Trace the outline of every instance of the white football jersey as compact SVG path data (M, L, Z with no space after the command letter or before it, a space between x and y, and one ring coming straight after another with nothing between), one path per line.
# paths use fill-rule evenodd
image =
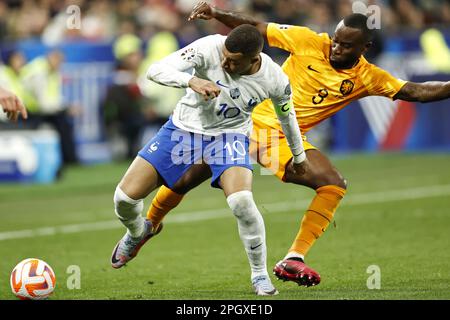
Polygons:
M267 54L261 53L262 60L260 69L252 75L230 75L222 68L221 63L223 59L223 49L226 37L221 35L212 35L200 39L182 49L177 51L150 67L147 76L150 79L161 84L182 87L186 87L191 75L179 73L193 69L193 75L197 77L214 82L221 89L220 96L205 102L204 97L187 87L186 94L179 101L174 111L172 119L175 125L187 131L209 135L218 135L229 132L242 133L250 136L252 128L251 112L259 103L268 98L272 99L274 105L284 105L290 101L291 90L288 77L284 73L279 65L274 62ZM168 68L175 72L169 72Z

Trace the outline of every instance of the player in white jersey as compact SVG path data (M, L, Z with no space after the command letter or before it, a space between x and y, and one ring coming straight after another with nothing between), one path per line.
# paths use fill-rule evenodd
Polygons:
M293 154L294 167L300 173L306 170L307 162L298 125L293 112L289 80L280 67L262 52L263 38L255 27L248 25L240 25L227 36L215 35L202 38L151 66L148 71L148 78L163 85L188 89L186 95L179 101L171 118L139 153L117 187L114 197L116 215L127 228L127 232L114 248L111 260L113 268L120 268L134 257L145 242L161 230L162 224L154 229L150 220L145 220L141 215L143 200L149 193L163 184L172 189L183 181L183 177L194 164L204 162L209 165L213 174L211 185L222 189L230 207L237 219L240 236L245 248L251 268L251 279L256 295L272 295L278 293L271 283L266 266L266 247L264 222L254 202L252 194L252 169L249 156L249 136L252 129L251 112L256 105L267 98L272 100Z

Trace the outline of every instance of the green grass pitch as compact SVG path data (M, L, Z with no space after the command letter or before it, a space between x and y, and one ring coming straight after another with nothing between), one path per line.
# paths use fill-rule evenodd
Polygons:
M280 294L269 298L256 297L251 290L249 266L239 237L235 220L221 191L212 189L205 183L187 195L181 205L168 216L163 232L144 246L137 258L120 270L112 269L109 262L111 251L125 230L115 218L112 200L115 186L127 168L127 163L69 168L60 182L48 186L28 185L0 185L0 299L16 299L11 292L9 282L10 272L20 260L31 257L43 259L50 264L56 273L57 283L52 299L304 299L450 299L450 154L379 154L375 155L350 155L333 159L336 166L350 182L348 192L335 216L336 226L330 225L327 231L316 243L306 261L321 274L322 282L318 287L302 288L291 282L279 282L272 278ZM284 256L298 230L300 220L314 192L304 187L279 182L274 176L262 176L256 168L254 182L254 197L265 219L267 237L269 270ZM81 289L67 289L68 272L69 265L78 265L81 271ZM368 290L367 281L371 274L366 272L370 265L379 266L381 273L381 289ZM145 200L145 208L150 203L151 196Z

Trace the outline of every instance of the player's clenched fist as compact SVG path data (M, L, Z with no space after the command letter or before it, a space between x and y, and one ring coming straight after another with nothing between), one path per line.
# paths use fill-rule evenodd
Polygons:
M208 20L214 18L214 7L203 1L195 5L188 19L188 21L196 19L201 19Z
M27 119L27 113L26 109L19 98L14 94L5 89L0 87L0 104L2 107L5 113L6 111L8 119L13 121L17 121L20 112L22 115L23 119Z
M191 78L188 84L191 89L200 94L204 97L205 101L210 100L208 99L213 99L219 95L221 90L220 89L217 85L210 81L195 77Z

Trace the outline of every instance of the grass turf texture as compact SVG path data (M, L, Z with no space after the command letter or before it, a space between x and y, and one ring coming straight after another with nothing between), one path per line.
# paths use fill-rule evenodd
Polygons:
M322 282L318 287L302 288L291 282L279 282L272 278L280 294L272 299L450 299L450 231L450 155L382 154L378 155L353 155L333 159L336 166L349 181L349 190L335 217L337 227L330 225L327 231L316 243L306 261L322 275ZM57 287L51 299L266 299L255 296L251 289L249 268L246 256L238 235L236 223L221 191L211 189L207 182L187 195L181 205L170 214L163 232L144 246L137 258L120 270L112 269L109 262L111 251L124 232L119 222L105 230L64 233L57 230L56 234L4 240L0 240L0 299L16 299L11 292L9 282L10 272L20 260L31 257L43 259L50 264L56 273ZM124 163L69 168L61 181L49 186L27 185L0 185L0 234L11 231L101 222L115 219L112 200L115 187L129 164ZM264 216L267 235L269 270L284 256L298 230L300 220L314 192L304 187L280 183L274 176L261 176L256 168L254 182L254 195L257 204ZM81 269L81 290L67 290L66 282L70 275L65 272L69 265L78 265ZM381 290L368 290L366 283L370 275L366 271L371 264L381 268ZM144 201L147 209L151 196ZM189 221L182 222L183 214ZM197 211L201 216L193 216Z

